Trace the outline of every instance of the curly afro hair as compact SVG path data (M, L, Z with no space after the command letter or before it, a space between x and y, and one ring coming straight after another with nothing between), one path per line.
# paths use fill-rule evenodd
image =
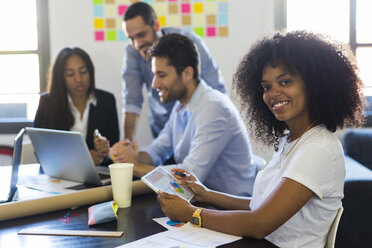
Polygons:
M363 84L358 75L358 70L354 61L354 57L348 46L332 41L324 36L305 31L296 31L284 33L276 33L257 42L243 58L238 67L233 79L233 86L244 114L253 123L250 128L255 137L267 145L273 144L276 150L279 138L285 135L287 127L285 123L277 120L263 100L263 90L261 83L263 70L268 64L274 67L281 65L290 71L298 73L304 80L309 107L310 119L324 125L330 132L335 132L337 128L342 128L346 125L360 127L364 120L364 97L362 93Z

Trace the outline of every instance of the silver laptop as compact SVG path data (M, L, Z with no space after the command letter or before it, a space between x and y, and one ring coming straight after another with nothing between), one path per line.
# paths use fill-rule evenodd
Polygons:
M12 166L0 166L0 178L1 182L0 193L0 203L12 201L15 194L17 190L18 172L19 168L22 149L22 143L23 139L24 129L22 129L15 138L14 143L13 153Z
M26 127L26 132L29 136L34 148L35 154L45 174L49 176L74 181L97 185L105 185L110 183L110 178L108 168L98 168L95 166L90 154L89 150L85 141L79 132L65 131L49 129L35 128L30 128Z

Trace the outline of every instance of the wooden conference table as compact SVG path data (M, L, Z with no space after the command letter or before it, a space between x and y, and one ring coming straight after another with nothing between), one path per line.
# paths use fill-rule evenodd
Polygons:
M23 247L35 247L39 248L46 247L77 247L81 248L108 247L116 247L132 241L140 239L166 230L166 229L151 219L164 216L153 192L148 194L133 196L131 207L119 209L118 214L118 220L89 227L87 223L88 221L88 213L87 208L90 206L84 206L74 209L69 209L42 214L10 220L0 222L0 247L10 247L14 248ZM123 231L124 235L120 238L94 237L62 236L17 235L19 231L26 228L77 230L118 231ZM246 238L220 247L235 247L270 248L276 246L265 240L258 240ZM66 214L70 214L68 221L63 221Z

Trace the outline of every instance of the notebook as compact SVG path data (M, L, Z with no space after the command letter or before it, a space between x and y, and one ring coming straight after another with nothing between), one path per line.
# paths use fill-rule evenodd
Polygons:
M40 164L42 169L46 175L57 178L96 185L105 185L110 183L109 168L97 168L92 159L89 150L85 141L79 132L65 131L58 130L26 127L26 132L29 136L32 144L34 148L35 154Z
M18 172L19 168L22 149L23 133L24 135L25 129L22 129L15 138L14 143L12 166L4 166L1 168L0 175L1 184L0 191L0 203L12 201L15 194L17 190Z

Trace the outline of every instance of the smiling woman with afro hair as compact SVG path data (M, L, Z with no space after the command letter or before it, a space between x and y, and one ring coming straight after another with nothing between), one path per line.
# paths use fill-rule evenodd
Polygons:
M262 98L264 90L261 85L261 80L264 67L268 64L275 65L281 64L291 71L299 74L304 80L311 119L316 120L317 124L324 124L329 131L335 132L337 128L343 128L345 125L359 127L363 124L364 119L362 115L364 111L362 92L362 83L359 77L352 53L347 45L332 41L324 36L304 31L297 31L288 33L276 33L270 37L267 37L255 44L241 62L234 76L234 82L233 86L236 91L245 114L254 124L251 128L257 138L269 145L274 143L276 150L278 139L283 136L287 127L285 123L276 119L264 102Z
M195 200L208 203L225 211L199 208L180 198L163 192L159 192L159 201L164 212L170 219L193 222L196 218L198 225L218 231L236 235L268 240L279 247L325 247L330 228L337 214L342 208L342 203L345 174L345 163L342 145L334 133L337 129L346 126L361 126L363 122L364 100L361 81L352 54L348 48L319 35L303 31L276 33L261 40L255 44L241 62L235 75L233 85L242 106L243 113L252 123L251 130L255 136L266 144L274 146L276 151L272 158L262 170L258 172L255 180L252 197L238 197L213 191L204 186L192 175L186 178L178 177L180 184L193 190ZM186 172L179 168L177 172Z

